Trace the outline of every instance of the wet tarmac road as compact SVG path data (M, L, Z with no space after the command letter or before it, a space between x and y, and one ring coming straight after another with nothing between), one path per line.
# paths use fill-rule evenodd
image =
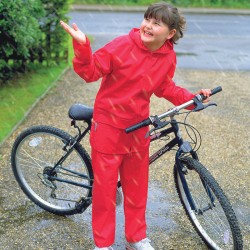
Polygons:
M212 70L250 70L250 15L230 15L186 14L187 28L184 34L184 38L180 39L178 45L174 46L177 53L178 68L188 68ZM94 36L97 42L94 47L94 50L102 46L112 39L120 35L128 33L134 27L138 27L142 21L143 13L134 13L126 12L122 13L104 12L88 12L72 11L69 15L71 18L70 24L74 22L78 24L79 28L87 34Z

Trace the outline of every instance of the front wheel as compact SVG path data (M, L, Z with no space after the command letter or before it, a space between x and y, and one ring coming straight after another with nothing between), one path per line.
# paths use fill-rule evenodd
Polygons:
M174 168L174 177L176 188L183 206L192 224L199 235L210 249L233 249L238 250L243 249L243 244L241 232L238 223L237 219L230 203L220 187L213 177L209 172L201 163L194 159L188 157L181 159L185 171L179 170L176 165Z
M34 126L22 132L15 141L12 149L11 158L12 167L16 180L26 195L36 204L42 208L50 212L61 215L69 215L84 211L91 202L93 178L93 174L90 159L87 153L79 143L75 144L70 154L66 155L69 150L72 139L70 135L59 129L48 126ZM85 184L85 188L81 186ZM56 168L53 167L57 164Z

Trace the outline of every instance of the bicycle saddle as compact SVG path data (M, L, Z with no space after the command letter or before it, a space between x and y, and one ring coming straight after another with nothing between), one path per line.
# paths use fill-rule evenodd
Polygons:
M90 121L92 119L93 115L93 108L82 104L75 104L71 106L68 112L68 115L71 119L76 120L81 120Z

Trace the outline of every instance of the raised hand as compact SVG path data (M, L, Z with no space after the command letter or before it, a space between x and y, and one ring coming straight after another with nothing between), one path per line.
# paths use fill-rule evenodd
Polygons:
M86 43L86 37L84 33L79 29L75 23L74 22L71 28L68 24L67 24L61 20L60 23L61 25L67 33L71 35L73 39L74 39L78 42L84 44Z

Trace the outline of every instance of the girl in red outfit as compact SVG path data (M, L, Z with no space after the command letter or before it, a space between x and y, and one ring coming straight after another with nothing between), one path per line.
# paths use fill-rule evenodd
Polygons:
M89 40L78 28L75 24L71 27L61 21L62 27L72 36L75 55L73 62L75 72L87 82L92 82L102 78L101 85L95 101L90 140L92 148L92 162L94 174L94 180L92 204L92 224L94 241L97 249L109 250L114 242L115 236L115 212L116 188L119 172L121 181L124 198L126 249L154 250L146 236L146 226L145 215L147 199L149 154L149 138L144 138L148 128L141 129L129 134L125 133L124 129L148 117L150 98L152 94L166 98L176 106L192 99L194 95L185 89L175 85L172 79L174 75L176 64L176 57L173 47L177 40L183 36L185 21L176 8L165 3L158 3L150 6L144 14L144 19L139 29L132 29L129 34L117 38L92 54ZM203 94L208 97L211 90L202 90L197 93Z

